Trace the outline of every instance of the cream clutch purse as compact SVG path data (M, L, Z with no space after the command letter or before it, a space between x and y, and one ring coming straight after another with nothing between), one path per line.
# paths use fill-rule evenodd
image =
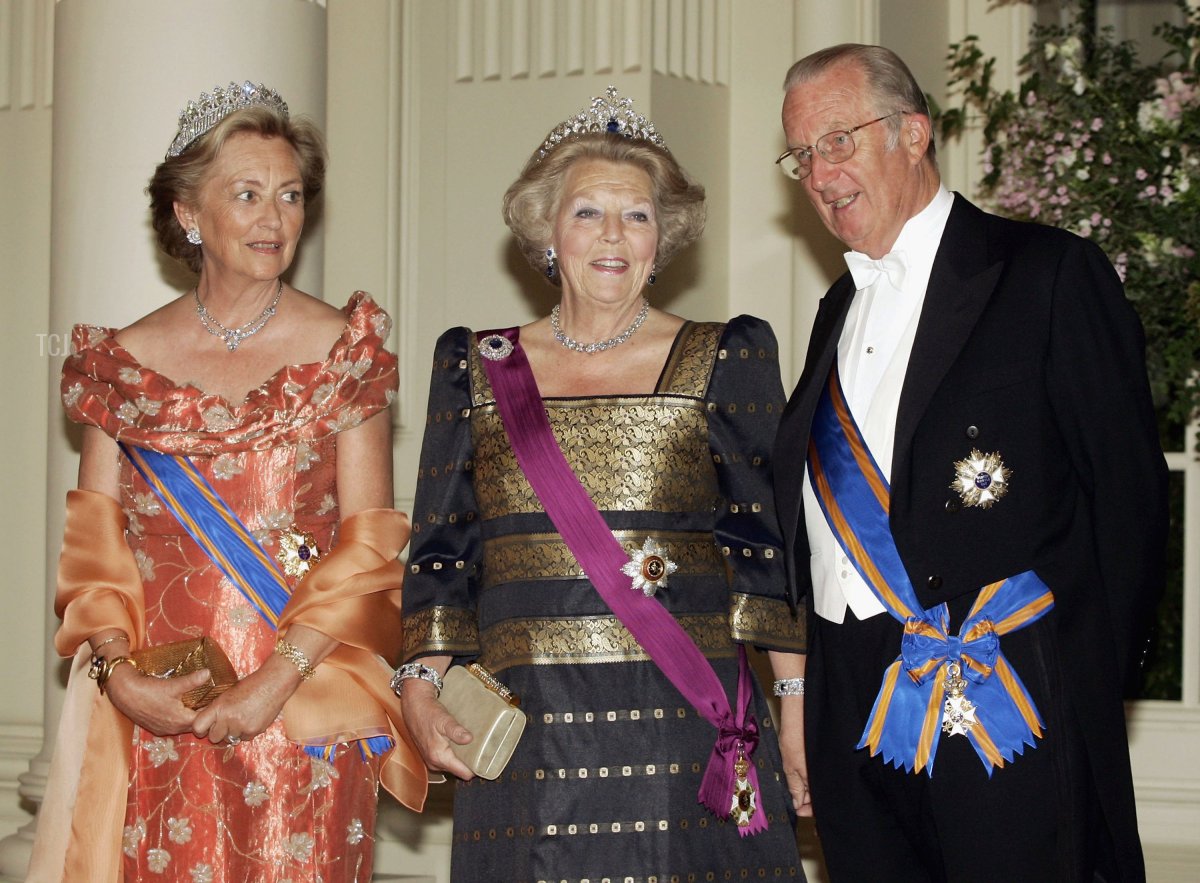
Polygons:
M520 699L477 662L465 666L453 666L445 674L439 700L452 715L471 732L473 739L468 745L453 745L453 751L475 774L485 779L494 780L500 775L513 753L526 725L526 716L517 706Z

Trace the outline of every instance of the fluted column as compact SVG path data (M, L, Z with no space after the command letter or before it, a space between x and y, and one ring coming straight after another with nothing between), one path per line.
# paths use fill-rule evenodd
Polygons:
M219 84L248 79L269 84L283 94L293 109L323 124L325 99L325 16L324 2L212 0L61 0L54 7L50 281L49 328L59 331L79 321L122 327L182 292L191 280L156 252L148 219L145 185L173 136L178 110L188 99ZM56 621L49 609L67 491L74 483L78 462L77 434L65 424L56 390L63 354L56 351L49 360L51 398L47 406L48 436L46 456L46 624L44 741L21 780L20 795L36 805L42 797L63 697L63 666L50 645ZM10 880L23 880L36 820L0 844L0 875ZM294 277L300 287L319 292L322 273L322 243L319 229L307 236Z

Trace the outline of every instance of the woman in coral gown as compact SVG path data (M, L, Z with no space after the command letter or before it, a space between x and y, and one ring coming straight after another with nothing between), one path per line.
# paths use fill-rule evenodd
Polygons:
M195 289L120 331L80 325L61 385L68 417L84 426L78 490L70 492L56 606L65 621L55 641L61 654L76 658L62 740L87 739L74 769L71 748L60 745L51 778L77 792L73 810L47 798L31 880L370 881L378 784L417 809L424 797L424 770L408 747L385 661L398 654L400 567L396 559L408 536L407 517L393 510L389 406L397 386L396 359L384 346L391 324L384 310L360 292L341 311L282 282L302 231L306 205L321 189L325 159L319 132L290 116L275 91L248 83L203 96L180 116L180 132L149 186L153 221L162 248L200 274ZM132 651L204 636L223 648L240 680L203 708L186 707L183 694L210 681L209 670L166 680L147 676ZM205 550L205 521L163 476L180 463L226 504L250 551L278 592L240 570L229 547ZM74 726L77 707L86 725Z

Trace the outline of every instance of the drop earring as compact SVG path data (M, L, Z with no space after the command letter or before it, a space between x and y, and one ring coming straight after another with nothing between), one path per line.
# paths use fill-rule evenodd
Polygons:
M648 277L647 278L647 285L655 285L657 278L657 266L658 265L654 264Z
M202 238L200 232L197 227L193 226L188 229L186 234L186 238L189 243L195 246L200 246L202 243Z
M546 259L546 265L545 274L548 279L553 279L557 272L557 256L554 248L550 247L545 251Z

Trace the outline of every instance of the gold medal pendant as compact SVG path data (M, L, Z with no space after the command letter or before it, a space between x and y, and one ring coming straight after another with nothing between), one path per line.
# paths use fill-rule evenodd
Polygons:
M294 526L282 532L279 538L279 548L276 558L288 576L298 580L303 578L320 559L321 555L313 534L300 530Z
M741 746L739 745L738 756L734 766L734 789L730 812L730 817L738 827L748 827L757 810L756 792L748 777L749 765Z
M956 663L947 663L945 684L946 696L943 707L942 732L948 735L967 735L976 723L976 706L964 696L967 681L961 676L960 666Z

